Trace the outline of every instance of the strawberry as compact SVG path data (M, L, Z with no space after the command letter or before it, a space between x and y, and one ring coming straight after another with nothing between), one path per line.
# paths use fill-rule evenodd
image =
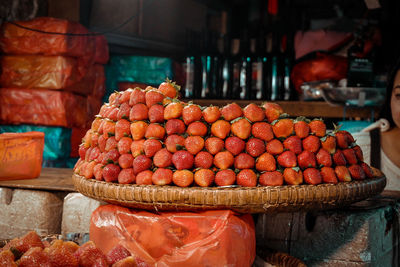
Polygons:
M232 153L232 154L236 156L237 155L243 151L245 149L246 143L245 141L235 136L231 136L231 137L226 138L225 143L225 149Z
M93 149L91 146L87 151L85 155L85 159L84 160L88 162L91 154L91 152Z
M150 123L147 128L145 134L145 138L155 138L161 140L164 138L165 134L165 130L163 126L159 124L154 123Z
M116 120L117 122L118 118L119 108L114 106L113 106L109 113L108 113L106 118L110 120L115 122Z
M173 174L172 170L163 168L157 168L159 169L155 170L152 176L152 183L156 185L167 185L173 182L172 181Z
M91 128L92 132L98 132L98 130L102 122L102 119L100 117L96 117L91 124Z
M102 126L103 132L104 137L108 137L116 135L115 134L115 124L117 124L113 121L108 119L105 119L103 122Z
M200 136L188 136L185 140L184 144L187 151L194 155L195 155L200 152L203 148L205 144L205 143L204 139Z
M83 176L84 174L85 169L88 163L87 161L82 161L82 164L76 169L75 173L79 174L79 175Z
M92 161L88 163L85 167L83 172L83 176L87 179L90 179L94 177L94 168L97 163L94 161Z
M204 151L200 151L195 157L194 160L194 164L196 168L200 168L209 169L213 164L213 156L208 152Z
M172 155L166 148L162 148L156 152L153 158L153 161L154 165L160 168L164 168L168 167L172 165ZM154 184L154 181L153 182Z
M303 176L305 183L309 184L314 185L320 184L322 181L322 176L320 172L317 169L313 168L308 168L303 171Z
M173 82L167 78L165 82L163 82L159 85L158 90L160 92L167 97L172 98L176 98L180 90L180 86Z
M133 105L131 109L130 108L129 119L130 121L143 120L149 119L148 118L148 108L145 104L141 103L140 103Z
M272 125L273 132L276 138L285 138L289 136L293 133L294 129L294 125L293 120L288 118L283 118L285 119L280 119L273 122Z
M337 177L333 168L329 167L322 167L320 171L322 176L322 179L324 183L328 183L337 184L338 182L338 181Z
M79 148L78 152L80 157L80 159L84 160L85 158L86 153L88 149L88 147L85 147L82 143L80 146L79 144Z
M105 179L103 179L102 170L104 165L100 163L99 163L97 164L96 164L93 170L93 173L96 180L101 181Z
M106 153L101 163L105 165L108 163L117 163L120 156L120 155L117 150L118 149L113 149Z
M119 158L118 159L118 164L122 169L131 168L133 165L133 161L134 159L132 155L130 154L121 154Z
M222 169L227 169L233 165L234 161L234 156L228 151L221 151L223 152L218 152L214 157L213 163L217 168Z
M311 133L318 137L322 137L325 136L326 132L326 126L322 119L315 119L309 123L309 125Z
M145 93L145 100L147 107L151 108L150 107L156 104L162 104L165 96L161 93L156 91L157 90L150 90Z
M123 103L119 108L119 112L117 114L117 120L126 119L128 119L130 114L131 108L128 103Z
M182 116L183 108L183 106L181 102L171 102L171 103L167 105L164 109L164 118L165 120L174 119L178 118Z
M127 89L127 90L120 92L120 93L118 101L119 104L121 105L127 103L125 104L129 104L130 97L133 90L133 89L128 88L130 89Z
M251 169L243 169L237 174L236 179L236 183L244 187L253 187L257 186L257 176L255 172Z
M228 121L222 120L218 120L211 125L211 134L222 139L224 139L227 137L231 130L231 125Z
M140 88L136 88L131 92L129 101L129 105L132 106L138 103L146 103L146 92L140 89Z
M255 161L253 157L246 153L241 153L235 157L234 162L234 167L237 169L250 169L254 168L255 164Z
M134 173L132 168L124 168L126 169L122 169L119 174L117 179L119 184L134 184L136 179L136 175Z
M255 166L258 171L275 171L276 169L276 161L274 157L270 154L266 152L259 156L256 161L256 166Z
M101 107L98 115L102 118L107 118L108 113L113 109L113 106L107 103L105 105L104 103Z
M104 152L105 151L106 141L109 139L107 139L102 135L100 135L98 139L98 146L101 152ZM85 146L82 145L79 146L79 150L82 149L80 148ZM79 154L80 156L80 153Z
M364 162L361 162L360 165L362 168L366 176L366 177L371 178L375 177L374 176L373 170L372 169L369 165Z
M357 159L358 159L358 161L362 162L364 161L363 152L360 146L357 145L353 147L353 149Z
M213 171L209 169L198 169L194 174L194 180L196 184L202 187L207 187L211 185L214 181L215 175Z
M340 182L350 182L352 180L349 171L346 166L336 166L334 170L337 177Z
M255 104L253 103L249 103L243 110L244 115L249 121L254 122L259 122L263 121L265 117L265 113L263 109Z
M348 169L352 178L355 180L362 180L366 178L366 175L363 169L360 165L352 165L348 167Z
M271 154L274 155L278 155L282 153L284 149L282 142L277 139L273 139L267 143L266 147L266 151Z
M316 168L316 159L315 154L306 150L305 150L297 156L298 166L303 169L310 168L310 167L315 168Z
M358 163L357 158L355 152L352 148L346 148L348 149L343 149L342 152L345 157L347 164L351 165L356 164Z
M150 123L160 123L164 122L164 106L159 104L157 104L152 106L151 106L148 111L148 116Z
M92 146L90 147L97 147L98 145L98 140L100 135L96 133L92 132L91 135L90 139L91 139L90 145Z
M285 151L277 157L277 161L280 166L288 168L295 167L297 166L297 158L295 153L291 151Z
M202 112L199 106L198 105L190 104L183 108L182 114L182 118L185 124L188 125L193 122L198 121L200 121L202 117Z
M152 160L144 155L140 155L133 159L133 168L134 174L137 174L143 171L150 169L150 168L152 165Z
M306 150L310 152L316 153L319 149L321 145L320 139L317 137L313 135L310 135L302 140L303 150Z
M294 124L294 129L296 136L297 136L302 139L308 136L310 132L310 128L307 122L303 120L296 120Z
M328 167L332 167L332 158L331 156L325 149L321 148L316 155L316 158L318 165Z
M274 103L269 103L267 102L262 105L265 111L265 115L269 123L273 122L273 121L278 119L283 112L283 111L282 107L278 104Z
M221 114L226 121L231 121L243 115L243 112L241 108L238 104L234 103L230 103L232 104L225 105L221 110Z
M118 142L116 140L114 136L107 138L106 140L106 144L104 150L107 152L117 148L117 146Z
M250 136L251 132L251 125L249 121L247 119L243 118L239 118L235 120L234 120L231 125L231 132L236 136L242 139L246 139Z
M236 179L236 175L234 171L229 169L224 169L226 170L221 170L216 173L214 181L217 186L227 186L232 185L235 183Z
M132 122L130 125L130 133L132 137L133 140L138 140L143 139L146 133L148 126L148 125L146 122L142 121L135 121L137 122Z
M202 115L204 119L207 123L211 124L216 121L220 118L221 114L219 107L215 106L208 106L210 107L206 107L202 112Z
M153 172L150 170L145 170L137 174L136 175L136 184L141 185L151 185L152 183L152 178Z
M336 142L338 147L344 149L348 148L353 142L354 144L354 139L350 133L342 130L343 131L340 131L336 132L335 137L336 135Z
M100 163L103 162L104 157L105 157L107 152L102 152L97 158L95 161L96 163Z
M110 250L108 252L106 255L108 264L111 266L117 262L126 258L127 257L131 256L131 253L125 247L120 244L119 244L115 246Z
M326 136L320 139L321 140L321 144L322 148L324 148L328 153L333 154L336 152L336 137L331 135L326 135Z
M165 124L165 126L164 127L167 135L178 134L182 134L186 131L186 127L183 121L179 119L169 119Z
M178 147L184 147L185 138L179 135L174 134L172 135L168 135L166 139L165 140L165 146L168 151L173 153L177 151L178 149Z
M120 167L117 165L112 164L107 164L104 168L103 167L102 174L104 181L109 182L114 182L118 180L118 176L120 172Z
M186 170L178 170L174 171L172 179L173 183L178 186L182 187L186 187L190 186L193 182L194 178L194 175L192 171L188 170L184 169Z
M251 134L255 137L268 142L274 138L272 127L269 123L263 122L257 122L252 125Z
M140 139L142 140L134 140L131 145L131 151L132 155L134 158L138 156L139 155L144 154L144 145L145 139Z
M189 124L186 131L188 135L200 136L204 136L207 135L208 130L206 125L204 123L197 121Z
M278 171L272 171L268 172L265 172L260 175L259 180L259 184L263 186L279 186L283 185L283 174Z
M124 119L120 119L122 120L117 121L115 125L115 137L116 141L118 141L122 138L125 137L130 136L131 132L130 131L130 122Z
M289 137L284 140L283 144L285 148L293 152L297 155L301 153L302 151L302 142L300 138L298 136L294 135Z
M303 183L303 174L299 167L294 167L292 168L285 168L283 172L283 177L286 184L291 185L298 185Z
M158 151L162 149L162 144L159 140L153 139L148 139L144 141L143 146L143 150L146 157L153 157L156 153Z
M111 105L118 104L118 100L120 93L120 92L115 91L111 94L110 95L108 99L110 101L108 101Z
M172 157L172 162L177 170L187 169L191 169L193 165L194 161L194 156L190 153L187 151L182 150L175 152Z
M213 155L217 154L219 152L223 149L225 144L223 140L221 138L215 137L210 137L206 139L205 143L205 147L207 151Z
M260 139L256 138L251 138L247 141L246 146L246 152L253 157L257 157L264 153L266 149L266 147L264 141Z
M341 166L345 166L347 163L344 155L340 149L339 149L333 154L332 159L333 157L333 163L334 161L335 165Z

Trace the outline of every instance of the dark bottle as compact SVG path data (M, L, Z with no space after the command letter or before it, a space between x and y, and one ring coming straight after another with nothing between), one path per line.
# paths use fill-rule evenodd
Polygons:
M234 80L234 95L236 99L251 99L252 83L252 56L250 52L249 43L249 39L246 31L244 31L240 41L239 52L234 63L234 78L238 78L238 80Z
M222 77L221 97L222 99L226 99L233 98L233 59L231 51L232 49L231 44L231 40L228 34L223 36L223 43L222 68L221 79Z
M260 99L269 100L270 95L269 88L267 85L268 81L268 59L266 51L266 41L264 32L260 31L259 37L257 38L254 58L252 72L253 83L252 86L253 91L252 95L252 99L262 100Z
M293 64L294 54L294 44L293 35L288 34L285 38L285 44L283 50L284 50L282 58L283 68L283 84L282 82L283 99L281 100L293 100L295 95L293 85L291 82L290 76Z
M187 30L186 35L186 55L184 65L186 76L186 81L184 90L183 95L184 98L193 98L195 90L194 89L195 63L195 59L196 55L195 54L194 43L193 36L194 38L193 32Z
M284 96L283 88L282 83L283 85L283 75L282 60L280 46L280 41L278 32L274 31L272 35L272 49L270 57L269 69L270 81L270 87L271 93L270 100L274 101L278 100L282 100Z

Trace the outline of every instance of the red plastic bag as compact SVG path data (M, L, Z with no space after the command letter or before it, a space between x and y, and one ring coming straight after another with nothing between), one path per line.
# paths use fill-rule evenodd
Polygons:
M255 258L255 236L254 223L250 214L238 215L228 210L222 210L198 212L163 212L156 214L150 212L133 210L115 205L105 205L98 208L92 213L90 229L90 239L106 254L115 246L119 244L128 249L133 256L145 262L150 266L251 266Z
M87 100L85 97L67 92L51 90L20 89L12 88L0 88L0 105L1 109L0 116L0 123L5 124L20 124L24 123L29 124L69 127L79 127L84 128L88 122L87 111Z

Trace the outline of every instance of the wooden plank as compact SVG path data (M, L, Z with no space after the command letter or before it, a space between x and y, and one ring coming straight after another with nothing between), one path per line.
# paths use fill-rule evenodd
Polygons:
M41 174L38 178L32 179L14 180L10 180L0 181L0 187L4 187L29 189L61 191L68 191L72 192L76 191L73 186L72 179L73 170L66 168L42 168Z

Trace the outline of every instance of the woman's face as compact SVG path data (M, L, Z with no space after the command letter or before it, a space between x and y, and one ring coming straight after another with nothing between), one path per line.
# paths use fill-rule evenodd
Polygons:
M395 78L394 85L392 92L391 101L391 107L392 117L395 124L399 129L400 127L400 71L398 71Z

